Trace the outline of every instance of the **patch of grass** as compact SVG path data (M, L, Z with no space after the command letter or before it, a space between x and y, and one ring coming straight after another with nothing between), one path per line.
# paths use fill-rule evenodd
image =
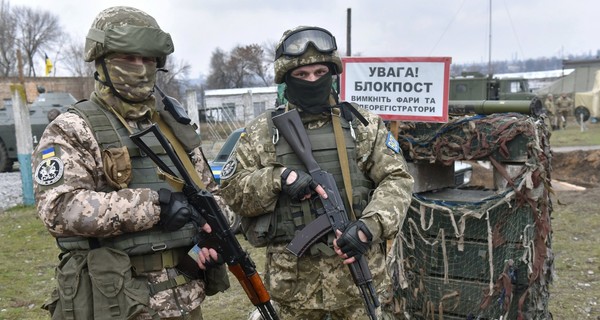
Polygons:
M585 146L600 145L600 123L593 124L586 122L587 130L581 131L580 125L576 124L571 117L566 130L557 130L551 132L550 141L550 145L553 147L576 146Z
M0 320L26 320L49 319L49 314L40 307L47 299L55 286L54 269L58 262L58 256L59 252L54 239L47 231L38 217L34 207L19 207L0 213L0 270ZM229 273L231 288L225 292L207 298L202 306L205 319L223 320L238 319L245 319L255 309L249 300L233 274ZM264 268L265 250L251 247L244 239L242 235L236 236L241 244L249 253L260 273Z
M57 258L59 251L56 247L54 238L48 233L37 216L33 207L18 207L0 214L0 266L0 319L41 319L48 318L48 313L40 308L49 295L54 285L54 267L59 262Z
M550 289L550 309L555 319L597 319L600 314L600 248L597 244L600 240L600 213L597 208L600 198L600 190L596 188L581 192L571 191L557 193L557 200L565 204L556 204L552 215L553 237L553 251L555 255L555 265L556 277Z

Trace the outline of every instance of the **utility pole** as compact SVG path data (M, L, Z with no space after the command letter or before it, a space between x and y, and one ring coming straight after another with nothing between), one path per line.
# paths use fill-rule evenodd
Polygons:
M348 8L347 11L347 28L346 32L347 44L346 56L350 57L351 55L351 8Z
M33 186L31 162L31 158L33 150L33 146L31 126L25 88L24 85L23 70L21 51L17 49L17 57L19 73L19 83L14 83L10 86L12 97L13 114L14 118L17 147L17 153L21 175L22 182L23 200L23 205L34 205L35 203L33 192Z
M492 77L493 72L492 71L492 0L489 0L489 35L488 64L488 77Z

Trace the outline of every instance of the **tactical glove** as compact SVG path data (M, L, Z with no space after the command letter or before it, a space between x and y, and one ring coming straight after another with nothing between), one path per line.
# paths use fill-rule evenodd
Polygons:
M340 250L348 256L348 258L359 255L363 255L367 252L371 245L373 236L366 226L362 220L356 220L348 223L340 236L336 241L336 243ZM367 237L367 242L362 242L359 236L358 231L362 231Z
M161 210L159 223L165 231L174 231L179 229L187 223L191 221L195 222L198 226L203 226L206 222L196 210L190 205L186 196L181 192L171 192L170 190L162 188L158 191Z
M317 186L312 177L308 174L302 171L296 170L292 170L287 168L281 173L282 183L282 192L287 193L294 201L299 201L305 196L312 193ZM293 183L289 184L286 183L287 178L291 172L296 172L297 176L296 180Z

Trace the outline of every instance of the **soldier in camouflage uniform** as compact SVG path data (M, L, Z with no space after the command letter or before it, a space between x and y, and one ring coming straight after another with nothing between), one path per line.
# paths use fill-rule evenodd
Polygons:
M275 66L275 83L286 83L285 96L288 101L282 108L286 110L297 109L313 146L313 155L321 167L334 175L348 212L350 208L333 131L332 113L341 120L347 150L352 189L352 206L354 215L359 218L335 234L331 232L315 243L303 256L299 258L284 249L296 232L316 218L315 213L321 204L315 198L326 194L321 186L315 186L310 176L284 139L278 139L271 121L272 114L270 110L248 123L236 149L236 156L224 166L221 178L223 196L234 211L244 216L243 229L249 241L256 246L266 246L267 253L265 282L274 301L278 303L281 319L367 319L364 304L346 264L354 261L353 253L364 254L368 261L380 300L384 302L393 297L389 290L391 281L386 269L385 241L395 237L410 202L413 182L397 142L387 130L381 118L351 104L339 102L336 90L332 90L333 77L342 73L343 68L333 36L326 30L315 27L299 27L285 32L277 47Z
M38 214L62 250L61 263L57 268L58 288L45 306L52 313L52 319L202 319L200 304L208 293L205 280L211 270L226 277L225 265L216 263L216 250L203 248L197 262L187 255L199 230L210 232L210 228L188 203L183 194L159 177L154 163L130 141L128 136L156 122L166 122L189 155L192 165L209 191L217 193L217 187L200 147L200 139L191 123L179 122L156 101L153 93L157 69L165 66L166 57L175 50L170 35L161 30L154 18L142 11L128 7L113 7L104 10L96 17L86 38L85 62L95 61L95 89L89 100L75 104L68 112L60 115L47 127L34 153L33 167ZM157 143L150 141L150 146L164 160L168 158ZM223 210L228 210L221 198L215 195Z
M555 105L557 112L557 129L565 129L567 124L567 118L569 114L572 114L573 110L573 101L566 93L562 93L558 99L556 100Z
M556 130L558 129L557 120L557 114L553 96L550 92L546 98L544 102L544 105L547 112L548 120L550 124L552 130Z

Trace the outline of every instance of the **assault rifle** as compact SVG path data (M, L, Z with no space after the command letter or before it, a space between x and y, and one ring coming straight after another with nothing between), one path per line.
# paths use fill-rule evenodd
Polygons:
M215 249L223 258L230 272L234 274L250 300L265 320L278 320L279 318L270 300L270 296L265 287L256 269L256 265L242 248L231 229L228 222L211 193L197 186L192 179L174 150L157 125L154 124L148 128L130 136L134 143L146 154L152 159L161 170L173 176L178 177L150 148L141 138L151 132L157 138L178 171L184 183L183 192L187 197L188 201L212 228L212 232L202 238L209 240L206 246Z
M320 198L324 208L318 213L318 217L296 234L286 249L300 258L309 247L322 237L330 232L337 230L343 231L349 221L348 216L334 178L332 174L321 169L319 165L313 157L311 144L297 110L294 109L272 118L274 124L304 165L315 182L323 187L328 195L327 199ZM375 309L380 305L373 285L372 278L366 259L363 255L358 255L355 262L348 265L354 281L363 297L366 309L370 319L377 320Z

